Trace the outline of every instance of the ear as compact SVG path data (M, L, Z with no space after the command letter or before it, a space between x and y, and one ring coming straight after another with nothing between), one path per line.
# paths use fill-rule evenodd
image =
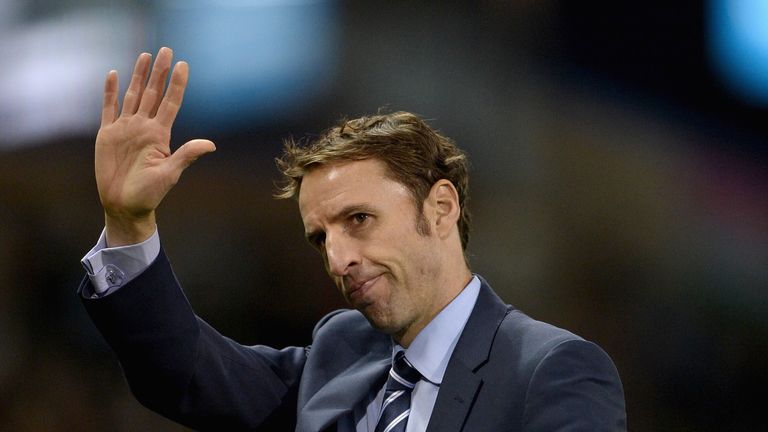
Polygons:
M434 184L430 191L428 199L429 203L432 208L432 213L433 217L432 221L436 234L441 238L445 238L452 234L457 229L457 221L459 220L461 208L460 209L458 193L455 187L449 180L441 179Z

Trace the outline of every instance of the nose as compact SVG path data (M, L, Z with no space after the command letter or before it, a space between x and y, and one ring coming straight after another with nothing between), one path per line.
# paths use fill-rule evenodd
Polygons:
M354 240L349 238L342 233L337 233L333 235L326 233L325 246L327 269L332 276L341 277L347 275L351 267L360 263L359 253L355 244Z

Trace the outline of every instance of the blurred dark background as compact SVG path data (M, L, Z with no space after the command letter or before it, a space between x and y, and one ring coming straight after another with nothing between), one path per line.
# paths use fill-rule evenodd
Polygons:
M316 134L343 116L354 117L382 109L415 111L467 150L472 161L471 190L474 227L470 248L473 270L484 275L505 300L533 316L571 330L601 345L615 360L625 387L631 431L764 431L762 395L768 384L768 151L768 3L757 0L692 2L440 1L340 2L316 0L0 1L0 431L186 430L144 409L131 397L116 361L80 306L75 290L84 273L78 261L96 242L103 223L93 175L92 148L97 129L103 79L108 70L118 68L124 88L136 54L168 45L191 66L191 83L172 139L177 145L197 136L215 140L219 150L190 168L160 208L159 227L163 243L196 311L225 334L245 344L305 345L318 318L343 304L314 253L305 244L296 203L271 199L282 137Z

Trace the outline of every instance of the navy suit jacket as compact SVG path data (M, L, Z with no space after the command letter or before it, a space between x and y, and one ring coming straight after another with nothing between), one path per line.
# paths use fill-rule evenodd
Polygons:
M391 354L391 337L374 330L359 312L351 310L336 311L323 318L315 328L311 347L291 347L279 350L265 346L243 346L223 336L194 314L163 251L151 266L119 291L100 299L83 299L88 313L118 357L132 392L142 404L169 418L196 429L236 430L255 429L270 430L270 421L287 415L296 421L296 432L333 431L340 420L349 420L354 407L383 384ZM618 373L608 355L594 344L557 327L534 320L500 300L483 279L479 297L448 364L428 426L428 432L537 431L618 431L626 429L624 396ZM86 276L79 291L90 283Z

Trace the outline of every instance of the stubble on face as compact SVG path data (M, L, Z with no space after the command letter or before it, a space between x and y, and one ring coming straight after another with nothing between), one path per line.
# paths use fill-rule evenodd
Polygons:
M417 208L410 207L411 213L402 225L403 233L398 237L401 241L398 260L390 266L387 261L378 262L372 259L372 265L387 269L377 283L381 285L380 295L373 302L355 306L365 316L374 328L392 336L398 343L407 346L421 329L426 326L443 307L441 293L442 287L438 285L442 271L439 261L434 254L435 242L429 230L429 222L420 212L418 217L413 216ZM422 231L419 226L422 220L426 228Z
M409 190L387 176L384 164L374 159L336 164L317 168L304 179L300 204L305 225L317 230L320 225L327 236L350 235L342 238L346 250L322 250L326 267L347 302L362 313L374 327L399 339L415 325L425 325L433 316L439 288L436 284L440 270L439 261L434 256L435 240L430 231L429 221L415 203ZM338 221L336 209L349 207L372 208L370 225L356 230L339 230L335 225ZM351 257L348 265L341 272L339 262L328 262L340 254Z

